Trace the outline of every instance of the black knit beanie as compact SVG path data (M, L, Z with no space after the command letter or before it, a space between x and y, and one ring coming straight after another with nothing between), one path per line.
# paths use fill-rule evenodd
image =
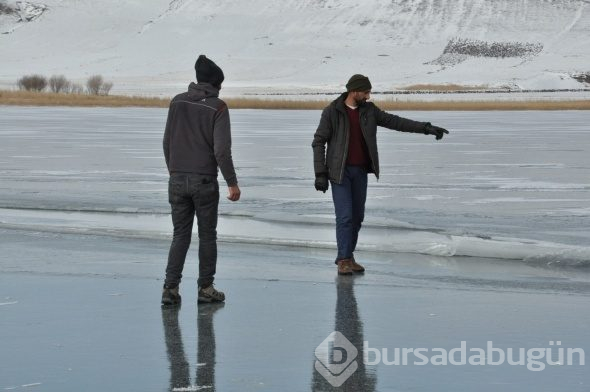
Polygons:
M369 80L366 76L360 74L356 74L351 77L346 85L347 92L358 91L363 91L361 92L369 91L373 88Z
M220 67L216 65L213 61L209 59L204 55L200 55L197 60L195 64L196 76L198 82L208 83L218 88L221 88L221 85L224 80L224 76L223 72Z

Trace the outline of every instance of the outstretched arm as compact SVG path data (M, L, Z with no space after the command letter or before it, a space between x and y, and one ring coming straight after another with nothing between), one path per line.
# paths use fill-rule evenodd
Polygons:
M403 132L420 133L427 135L435 135L437 140L442 139L443 135L449 133L446 129L435 126L428 122L420 122L390 114L375 107L377 125Z

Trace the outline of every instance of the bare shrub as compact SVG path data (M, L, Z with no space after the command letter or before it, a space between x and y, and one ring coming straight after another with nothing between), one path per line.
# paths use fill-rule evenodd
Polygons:
M87 81L86 85L88 93L92 95L98 95L100 92L101 87L103 83L103 79L101 75L95 75L90 77Z
M70 86L69 92L72 94L82 94L84 93L84 89L83 86L77 83L72 83Z
M67 93L70 91L70 87L71 83L68 81L64 75L54 75L50 77L49 82L49 86L51 91L55 93Z
M109 95L109 93L113 86L113 83L111 82L105 82L101 87L100 91L100 95Z
M17 85L20 90L33 91L43 91L47 86L47 80L44 76L40 75L27 75L17 80Z
M108 95L113 86L113 82L105 82L102 75L95 75L90 77L87 81L86 85L88 93L92 95Z

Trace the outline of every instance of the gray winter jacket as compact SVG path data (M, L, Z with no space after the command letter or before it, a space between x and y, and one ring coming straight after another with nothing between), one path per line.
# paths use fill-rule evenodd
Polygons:
M222 100L218 98L219 90L208 83L191 83L187 92L180 94L173 98L170 104L163 142L164 153L167 166L170 173L185 173L217 176L219 168L228 186L232 186L238 184L231 153L231 137L230 120L227 106Z
M314 159L314 170L316 175L323 174L328 174L331 181L339 184L342 182L343 174L347 159L350 127L347 113L344 104L347 94L344 93L323 110L320 122L314 136L312 144ZM371 165L371 172L375 173L376 177L379 178L379 160L377 148L377 125L403 132L423 133L426 122L419 122L393 115L381 110L371 102L367 102L359 107L360 123L363 136L366 143Z

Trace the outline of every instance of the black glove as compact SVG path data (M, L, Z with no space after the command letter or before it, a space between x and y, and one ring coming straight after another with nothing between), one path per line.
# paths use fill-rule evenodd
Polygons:
M324 193L328 190L329 184L328 178L327 174L321 173L323 174L316 174L315 185L314 183L316 191L321 191Z
M436 136L436 140L438 140L442 139L444 134L450 134L448 133L450 132L443 128L437 126L433 126L432 124L428 122L429 123L425 123L424 129L423 131L425 135L434 135Z

